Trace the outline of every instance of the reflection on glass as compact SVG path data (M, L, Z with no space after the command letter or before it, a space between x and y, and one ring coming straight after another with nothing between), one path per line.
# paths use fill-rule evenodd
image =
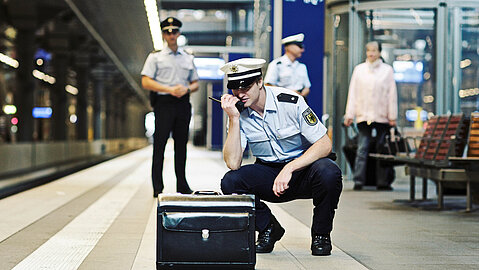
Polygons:
M346 104L346 98L348 93L349 83L348 64L349 54L349 50L348 46L349 42L349 17L347 13L345 14L338 14L333 17L334 43L333 64L332 62L333 70L333 75L332 88L333 86L332 96L333 100L328 101L328 113L335 115L343 115ZM339 149L343 145L339 145L342 141L340 132L333 132L335 147ZM335 126L340 127L342 122L342 117L335 117Z
M364 26L363 47L369 40L376 40L382 43L382 57L385 62L393 66L398 91L399 113L398 125L404 127L413 127L423 120L416 114L410 114L411 110L419 111L423 110L424 114L435 113L434 101L435 91L435 66L434 57L435 25L434 21L435 11L427 9L377 9L359 13Z
M462 37L460 44L461 48L457 48L461 53L461 57L457 60L460 68L460 87L459 94L461 111L467 115L479 109L479 38L479 9L469 8L461 8L459 18Z

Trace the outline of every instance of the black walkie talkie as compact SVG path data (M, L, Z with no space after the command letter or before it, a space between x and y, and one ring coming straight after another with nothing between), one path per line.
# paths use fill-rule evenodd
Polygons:
M244 102L240 101L238 101L235 105L235 106L238 110L241 113L244 109ZM221 101L212 97L207 97L210 99L219 103L221 103Z

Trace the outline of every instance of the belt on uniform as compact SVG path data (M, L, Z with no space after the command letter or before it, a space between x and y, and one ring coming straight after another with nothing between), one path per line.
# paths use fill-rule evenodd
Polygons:
M267 166L274 168L283 168L289 162L269 162L263 161L257 158L256 159L255 164L259 164Z
M283 162L267 162L260 159L256 158L255 164L259 164L275 168L282 168L291 161ZM330 158L333 162L334 161L338 158L337 157L336 153L332 152L327 156L325 158Z
M159 103L176 103L185 102L189 102L190 96L191 95L187 94L179 98L176 97L169 94L165 95L162 95L158 94L156 98Z

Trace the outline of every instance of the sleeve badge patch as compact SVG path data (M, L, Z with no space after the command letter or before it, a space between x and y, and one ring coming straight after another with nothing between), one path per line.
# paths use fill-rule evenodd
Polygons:
M303 117L308 125L313 126L317 124L318 123L318 119L317 118L313 112L310 108L307 108L302 114Z

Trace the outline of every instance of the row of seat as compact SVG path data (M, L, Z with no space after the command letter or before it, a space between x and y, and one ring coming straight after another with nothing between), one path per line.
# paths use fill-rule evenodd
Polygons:
M472 207L471 190L471 182L479 181L479 113L472 113L469 117L461 113L455 114L434 116L429 119L425 130L423 136L415 138L409 137L402 138L398 137L393 140L388 140L390 144L390 153L386 154L369 154L373 157L394 165L405 165L406 174L410 176L410 200L415 201L415 177L423 177L422 199L427 200L427 183L428 179L433 181L437 184L438 202L438 208L443 209L444 188L466 189L466 211L470 211ZM399 142L405 143L404 147L398 146ZM467 147L467 156L463 155Z

